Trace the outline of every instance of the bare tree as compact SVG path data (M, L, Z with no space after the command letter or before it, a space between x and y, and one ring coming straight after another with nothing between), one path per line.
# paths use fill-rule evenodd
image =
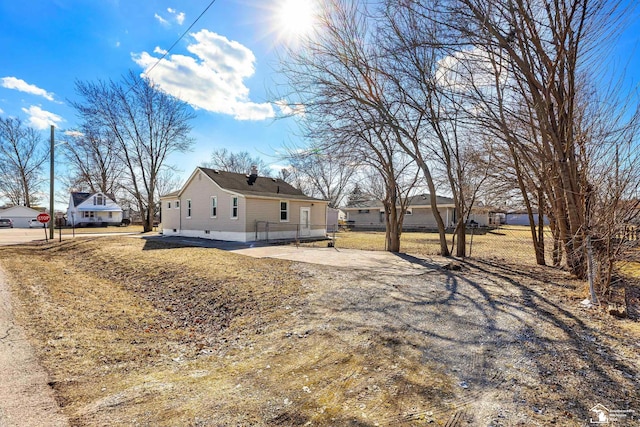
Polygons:
M36 191L41 182L42 165L48 158L47 151L41 149L41 136L35 129L25 126L19 118L0 118L0 195L8 199L13 205L23 205L29 207L37 203Z
M67 131L65 137L67 144L62 145L70 174L70 185L75 188L85 189L93 193L98 192L114 195L122 189L122 177L126 170L125 164L121 162L119 154L120 147L115 138L111 136L107 130L101 129L92 129L86 126L80 131Z
M624 12L619 3L599 0L561 1L540 0L534 2L512 1L480 2L473 0L457 0L433 3L427 6L430 12L438 14L437 22L444 24L456 36L450 41L451 55L466 71L465 88L474 87L471 103L482 129L503 139L511 154L521 192L527 204L538 262L544 264L543 239L533 225L532 207L537 204L540 211L548 203L570 270L579 277L586 277L585 241L590 235L589 210L594 186L590 171L589 145L595 144L580 106L581 98L594 87L592 70L596 69L601 47L620 29L621 17ZM489 75L490 79L479 78L479 74ZM478 73L488 68L488 73Z
M213 151L209 162L206 162L202 165L209 168L224 170L223 171L239 173L245 174L249 174L253 166L256 166L262 176L271 176L271 169L267 163L264 160L257 156L252 156L248 151L232 152L225 148L221 148Z
M168 156L173 153L186 151L193 145L189 135L191 128L189 121L195 117L187 104L165 93L150 80L138 76L131 72L119 82L76 82L76 92L83 100L72 103L88 128L101 131L113 138L119 146L119 156L126 169L124 188L131 194L143 219L144 231L152 230L158 193L158 178L163 169L167 168L166 161Z
M310 148L305 150L289 149L285 157L290 166L289 171L291 175L289 179L302 184L308 189L307 195L324 199L329 201L329 206L334 208L340 206L344 199L349 188L352 179L358 167L355 159L347 153L339 151L326 151L319 148Z
M393 117L394 101L387 98L387 89L377 43L371 41L375 22L371 20L364 3L339 0L328 0L324 5L319 30L305 45L302 51L291 50L282 64L282 69L295 91L296 103L304 105L305 113L306 136L314 141L314 147L321 147L326 152L337 151L350 153L362 164L375 168L384 179L385 187L385 214L387 250L397 252L400 247L400 238L408 194L418 179L399 146L407 137L407 133L398 132L395 122L389 120ZM448 250L445 240L444 251Z

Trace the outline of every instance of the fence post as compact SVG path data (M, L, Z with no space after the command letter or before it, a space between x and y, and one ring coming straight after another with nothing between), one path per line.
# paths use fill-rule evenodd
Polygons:
M587 251L587 257L588 277L590 293L591 301L592 304L598 304L597 297L595 291L595 276L593 254L593 250L591 242L591 237L587 235L586 239Z
M471 257L472 253L473 238L474 234L474 228L476 228L472 226L471 229L470 247L469 248L469 257Z
M299 240L300 224L296 224L296 247L299 247Z

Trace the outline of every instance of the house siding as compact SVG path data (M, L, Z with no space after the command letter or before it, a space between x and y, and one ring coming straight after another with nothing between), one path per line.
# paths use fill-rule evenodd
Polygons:
M346 209L348 221L353 221L353 227L358 228L376 230L385 230L385 224L384 211L380 208L369 208L369 212L358 212L367 209ZM412 214L404 216L403 225L403 230L416 229L432 229L437 228L437 223L431 209L427 207L410 207ZM449 226L454 220L454 208L448 207L440 207L439 210L445 225Z
M29 227L28 223L30 219L35 219L40 212L25 206L15 206L0 211L0 218L8 218L12 220L14 228L27 228Z
M219 234L221 232L236 233L245 233L244 223L246 215L246 199L239 195L233 195L221 189L203 173L199 172L180 195L180 224L174 226L164 225L165 228L207 232ZM238 197L238 219L231 219L231 209L232 197ZM217 196L217 218L211 218L211 196ZM187 217L187 200L191 200L191 218ZM168 221L175 221L176 218L171 217Z
M66 220L68 225L76 226L95 225L105 224L112 225L121 225L123 217L122 209L117 203L102 193L95 193L74 207L73 196L72 194L67 211L67 216ZM106 198L104 204L94 205L94 197L99 194ZM88 212L90 216L84 218L84 212Z
M220 240L247 241L279 239L296 239L301 207L310 207L310 237L324 237L326 232L326 201L304 201L288 199L284 194L282 199L264 198L238 194L221 188L203 172L197 170L178 195L175 193L161 198L162 208L162 227L164 235L176 235ZM280 201L289 202L288 221L284 222L280 221ZM231 218L233 197L238 197L238 219ZM211 215L211 197L217 197L217 214L214 219ZM191 216L187 218L187 200L191 200ZM176 201L180 201L180 209L175 208ZM172 209L166 208L171 201Z

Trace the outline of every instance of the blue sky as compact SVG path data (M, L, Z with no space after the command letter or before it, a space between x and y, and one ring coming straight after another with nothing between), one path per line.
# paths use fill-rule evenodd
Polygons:
M0 63L0 115L19 117L32 126L43 130L43 137L48 140L49 124L56 124L56 139L64 140L63 130L76 126L75 112L68 101L77 99L74 89L74 80L118 79L130 69L140 74L160 58L208 5L210 0L189 1L139 0L20 0L0 2L0 44L3 48L3 58ZM267 162L278 163L271 155L284 143L296 143L295 122L291 119L275 119L282 114L282 105L270 102L270 89L278 79L274 70L277 65L275 51L286 37L296 37L279 22L287 11L285 0L217 0L189 32L149 75L166 90L195 106L197 118L194 122L192 135L196 141L193 151L170 159L188 176L195 166L208 159L213 149L225 147L233 151L246 150L263 156Z
M48 125L53 122L58 130L57 139L64 139L63 131L76 125L75 113L68 100L75 100L74 80L118 79L130 69L138 74L157 61L209 4L210 0L2 0L0 4L0 46L4 47L0 67L0 115L18 117L35 127L43 130L43 138L48 139ZM187 101L197 109L192 135L196 141L192 152L171 158L170 163L177 165L187 177L195 167L208 159L212 150L225 147L233 151L245 150L263 156L267 162L278 164L274 154L284 144L294 145L300 143L293 119L275 119L283 113L283 106L270 99L270 91L280 79L275 70L277 63L276 49L288 39L293 41L300 28L289 28L308 25L295 11L296 6L310 0L218 0L150 75L165 90ZM626 88L636 90L640 74L640 24L634 15L629 27L611 53L610 69L626 67Z

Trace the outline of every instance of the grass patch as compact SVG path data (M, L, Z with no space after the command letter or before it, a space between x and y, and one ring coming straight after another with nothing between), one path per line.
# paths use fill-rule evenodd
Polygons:
M130 233L143 233L143 225L129 225L127 226L120 226L98 227L77 227L74 229L70 227L63 227L61 231L63 235L70 235L75 233L76 235L89 234ZM59 230L56 228L54 233L58 234Z
M535 256L529 227L521 226L504 226L497 229L472 236L470 230L466 237L467 253L475 257L484 258L502 259L514 263L535 264ZM347 231L336 233L336 247L341 248L368 250L385 250L385 232L377 232ZM411 232L404 232L401 236L401 252L425 256L439 255L439 233ZM552 237L549 231L546 235L545 242L549 260L551 259ZM449 248L451 249L452 235L447 235Z
M101 237L0 248L0 261L7 272L17 301L15 310L50 377L57 399L73 425L299 425L311 422L315 425L364 425L374 418L392 426L405 416L420 417L410 411L417 407L446 411L452 388L442 366L423 360L419 350L405 343L401 335L385 336L373 330L348 339L339 330L308 330L299 320L308 290L288 261L254 259L211 249L191 248L127 237Z

